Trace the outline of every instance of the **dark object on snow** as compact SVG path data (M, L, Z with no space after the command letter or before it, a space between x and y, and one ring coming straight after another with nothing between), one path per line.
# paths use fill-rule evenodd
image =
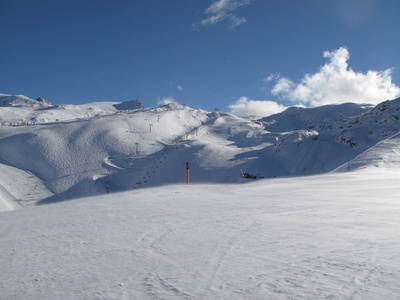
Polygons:
M52 104L52 103L44 98L40 97L36 98L36 101L44 105L46 105L51 106Z
M241 176L244 178L256 179L257 177L252 175L248 173L245 173Z
M131 110L142 109L144 108L139 99L135 99L137 100L133 100L120 103L112 105L117 109L120 110L126 110L124 111Z

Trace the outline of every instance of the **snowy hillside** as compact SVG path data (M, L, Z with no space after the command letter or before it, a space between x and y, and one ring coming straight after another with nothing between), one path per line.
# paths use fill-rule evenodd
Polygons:
M399 179L400 175L400 99L384 102L376 106L347 104L309 109L293 108L266 118L239 118L227 113L205 111L175 104L154 108L143 108L138 101L93 103L80 106L54 105L44 100L33 100L23 96L0 95L0 207L0 299L325 299L400 299ZM190 162L190 185L185 185L185 163Z
M54 122L67 121L71 121L99 116L102 115L110 115L122 111L131 111L131 110L143 108L139 100L134 100L121 103L117 102L103 102L91 103L80 105L52 105L52 103L42 98L38 98L34 100L22 95L13 96L11 95L0 94L0 104L1 114L0 125L6 126L34 125Z
M314 108L290 108L282 113L265 118L238 118L228 113L204 111L176 104L171 104L156 108L143 108L138 100L120 103L114 102L91 103L77 106L69 105L54 105L43 99L33 100L23 96L0 95L0 162L4 167L24 173L30 184L39 183L40 188L30 190L29 195L17 191L23 191L26 184L21 181L7 180L8 176L0 181L1 189L8 204L13 201L25 206L35 202L46 203L88 196L177 183L185 183L185 162L190 163L190 179L192 183L236 183L265 178L309 175L327 173L349 163L353 159L378 143L398 133L400 129L400 99L384 102L375 107L369 105L347 104ZM245 172L250 179L241 178Z

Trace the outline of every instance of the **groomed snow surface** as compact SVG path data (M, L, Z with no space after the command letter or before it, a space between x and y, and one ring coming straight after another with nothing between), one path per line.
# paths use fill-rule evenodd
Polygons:
M399 299L400 295L400 186L400 171L396 168L371 168L351 172L296 178L266 179L240 185L180 185L157 187L33 207L0 213L0 299Z
M0 238L0 299L306 299L400 299L400 99L383 102L375 107L350 103L309 109L293 108L266 118L239 118L227 113L205 111L175 104L154 108L143 109L139 101L92 103L85 105L53 105L46 100L0 94ZM190 162L190 185L185 185L185 162ZM247 173L257 180L242 178L241 173Z

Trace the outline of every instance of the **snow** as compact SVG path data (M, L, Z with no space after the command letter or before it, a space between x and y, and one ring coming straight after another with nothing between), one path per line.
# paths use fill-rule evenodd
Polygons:
M53 195L45 186L44 183L32 174L28 172L0 163L0 173L3 174L0 178L0 212L2 211L11 210L23 207L23 204L20 202L22 198L25 205L34 205L39 200L43 200Z
M375 145L362 153L355 158L350 162L340 167L335 171L339 172L343 172L347 171L373 167L392 168L397 169L400 165L400 134L397 133L391 137L380 142Z
M266 118L239 118L224 112L208 112L173 103L158 108L143 108L138 101L92 103L81 105L53 105L47 101L32 100L27 97L0 94L0 198L0 299L359 299L398 299L400 295L400 237L397 232L399 227L400 131L400 99L383 102L375 107L349 103L310 109L293 108ZM185 162L190 164L190 185L185 185ZM254 179L241 177L246 172Z
M106 193L106 191L117 192L184 182L186 161L190 163L192 183L242 183L241 173L247 173L256 178L268 178L322 174L336 169L372 147L400 131L400 100L386 101L376 107L347 103L343 105L318 107L313 109L291 108L279 114L264 118L238 118L228 113L218 112L213 113L173 103L157 108L142 108L140 101L91 103L77 106L71 105L49 106L47 102L41 102L22 96L0 96L8 106L0 107L0 158L4 164L30 173L44 183L49 193L46 203ZM34 192L37 201L43 200L43 194ZM20 204L27 206L25 199L18 198Z
M0 275L1 299L322 299L398 299L400 292L400 238L398 234L400 206L398 199L400 172L380 169L370 169L364 171L298 178L272 179L253 182L246 185L174 185L70 201L2 213L0 220L0 266L3 271Z
M102 115L110 115L115 114L121 111L131 111L143 108L139 100L133 100L120 103L118 102L96 102L79 105L62 104L60 105L52 105L50 101L44 100L42 101L34 100L22 95L10 95L0 94L0 104L1 114L0 125L10 126L32 125L75 120L85 119Z

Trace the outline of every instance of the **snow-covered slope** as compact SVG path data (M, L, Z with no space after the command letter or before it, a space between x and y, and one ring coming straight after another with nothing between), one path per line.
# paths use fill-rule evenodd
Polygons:
M45 186L43 182L37 178L32 174L10 166L0 163L0 180L0 211L11 210L22 207L25 205L36 204L38 200L46 199L53 195Z
M52 103L42 98L34 100L22 95L10 95L0 94L0 104L1 114L0 125L7 126L34 125L54 122L71 121L105 115L115 114L122 111L130 111L143 108L139 100L134 100L121 103L117 102L97 102L80 105L68 105L64 104L58 105L52 105Z
M353 159L378 143L400 132L400 99L384 102L375 107L369 105L347 104L314 108L291 108L279 114L264 118L238 118L228 113L204 111L176 104L144 109L138 100L121 103L112 102L92 103L78 106L66 105L53 106L50 102L43 100L33 100L23 96L8 96L2 95L0 101L4 105L0 107L0 158L2 163L33 175L46 186L48 197L43 198L43 188L37 194L34 190L29 199L17 197L18 202L25 205L35 198L42 203L47 203L93 195L185 182L185 166L188 161L190 165L190 179L192 183L237 183L262 178L311 175L329 172L349 163ZM11 189L18 190L21 183L16 183ZM10 190L3 183L3 190Z
M376 145L365 151L352 160L346 163L334 171L338 172L342 172L355 170L362 169L370 169L371 167L380 168L389 168L395 170L400 170L400 134L398 133L393 136L380 142Z
M174 104L156 108L142 109L135 101L127 103L94 103L79 107L53 106L47 102L16 96L4 96L0 112L0 299L11 299L400 299L399 181L400 177L400 99L384 102L376 106L348 104L307 109L292 108L268 118L238 118L228 113L210 112ZM191 186L184 185L186 161L190 163Z
M0 213L0 299L272 299L400 299L400 236L397 231L400 227L399 172L383 168L372 171L341 173L310 177L260 180L246 185L178 185L139 190Z

